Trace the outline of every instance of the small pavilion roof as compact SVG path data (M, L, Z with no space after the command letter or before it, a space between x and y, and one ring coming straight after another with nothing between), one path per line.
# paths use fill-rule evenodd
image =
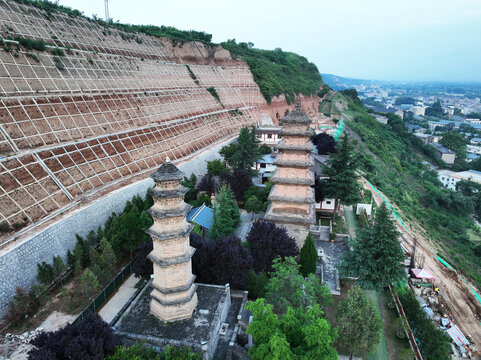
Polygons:
M187 214L187 221L193 223L197 224L205 229L210 230L211 225L212 227L214 212L213 214L213 210L204 204L202 206L195 208L191 209Z

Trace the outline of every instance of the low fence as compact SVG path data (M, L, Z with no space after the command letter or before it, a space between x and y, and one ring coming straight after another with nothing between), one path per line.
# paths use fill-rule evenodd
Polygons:
M80 314L73 322L72 324L76 323L83 319L88 314L99 311L104 304L108 301L110 297L120 286L132 273L132 264L135 259L135 256L124 268L103 290Z
M415 354L417 360L423 360L423 358L416 342L408 321L404 311L401 303L398 297L392 284L389 287L395 303L396 308L402 320L405 331L408 337L409 342L411 347Z

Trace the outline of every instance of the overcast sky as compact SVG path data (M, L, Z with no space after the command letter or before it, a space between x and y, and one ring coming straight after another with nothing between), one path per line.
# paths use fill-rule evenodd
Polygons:
M277 47L303 55L318 66L320 72L365 79L417 81L472 81L481 82L481 0L299 0L295 1L275 0L181 0L177 1L155 0L109 0L110 17L117 21L135 24L169 25L185 30L193 29L212 33L214 43L234 38L238 41L253 42L257 48L273 49ZM88 16L95 14L104 18L104 0L59 0L60 4L78 9Z

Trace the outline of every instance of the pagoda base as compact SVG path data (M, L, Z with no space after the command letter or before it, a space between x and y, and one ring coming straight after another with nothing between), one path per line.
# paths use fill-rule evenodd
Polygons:
M229 287L214 285L198 284L195 299L197 306L191 317L183 320L166 322L153 314L151 310L153 302L150 297L151 283L149 283L141 293L135 298L130 306L119 316L119 320L113 325L114 332L117 342L126 346L131 346L138 343L142 343L157 350L164 349L169 346L187 347L202 354L203 358L207 360L212 358L219 342L226 339L219 333L223 323L228 321L228 315L235 319L238 315L240 308L240 302L231 309L231 296ZM230 310L235 311L232 315ZM230 329L234 329L234 325Z
M150 312L160 320L164 322L170 322L188 319L190 319L197 305L198 301L197 295L198 294L194 293L191 299L184 303L169 305L164 305L154 298L152 298L150 305Z
M264 219L268 221L271 221L276 224L276 226L285 228L290 236L295 239L298 246L300 249L302 247L307 236L310 230L310 226L315 224L316 219L315 214L315 204L310 204L309 210L309 214L298 214L277 212L273 211L272 202L271 202L266 212Z

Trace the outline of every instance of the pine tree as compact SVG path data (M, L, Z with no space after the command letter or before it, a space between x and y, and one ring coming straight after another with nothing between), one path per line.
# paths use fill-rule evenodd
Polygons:
M92 289L96 290L99 286L99 282L97 277L88 267L83 273L81 277L81 283L82 291L84 295L88 294Z
M41 262L43 263L37 263L38 272L37 275L37 280L43 284L46 285L50 285L54 278L53 269L53 267L49 264L45 262Z
M316 248L312 237L310 233L309 233L305 240L300 252L300 270L303 276L306 277L310 274L314 274L316 270L317 254Z
M227 185L222 185L216 197L213 210L214 214L213 222L210 230L209 235L212 240L215 240L221 237L226 237L233 234L241 222L239 210L237 203L231 190Z
M66 267L61 256L54 256L53 259L53 274L55 278L65 272L66 268Z
M112 271L117 261L116 255L113 250L111 245L107 240L106 238L102 238L100 242L100 250L101 254L100 258L102 267L107 268Z
M373 302L365 296L362 289L358 286L354 286L349 291L346 298L340 302L336 316L336 322L338 330L338 341L344 349L348 350L350 355L350 360L356 352L356 354L365 356L372 351L379 342L382 323L379 315Z
M339 270L343 276L357 276L359 284L366 289L370 289L379 290L391 283L401 280L405 278L405 274L402 263L405 258L398 239L400 235L396 228L394 221L391 219L389 210L384 203L376 212L374 222L361 229L358 233L357 237L352 243L352 251L345 254L340 263Z
M354 152L354 147L351 143L347 134L346 132L337 147L339 153L330 155L328 162L328 166L324 166L324 173L329 177L324 182L325 195L336 199L334 218L336 214L338 204L338 200L347 205L354 204L360 200L360 186L357 181L358 177L356 172L357 168L357 161Z

